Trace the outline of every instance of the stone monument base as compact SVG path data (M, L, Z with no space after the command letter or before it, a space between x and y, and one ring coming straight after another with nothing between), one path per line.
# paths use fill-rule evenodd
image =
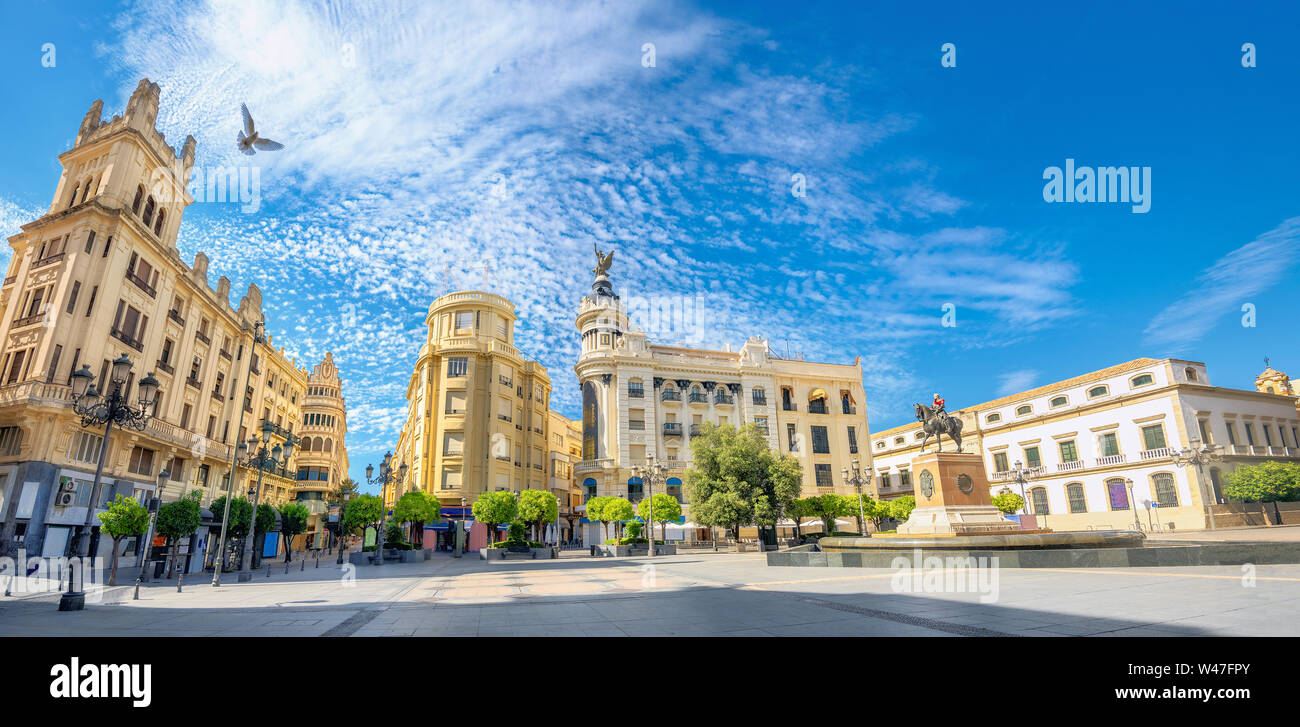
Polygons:
M1002 512L992 505L976 505L972 506L944 505L944 506L915 508L906 522L898 526L897 531L898 535L985 535L1022 532L1019 524L1005 518Z

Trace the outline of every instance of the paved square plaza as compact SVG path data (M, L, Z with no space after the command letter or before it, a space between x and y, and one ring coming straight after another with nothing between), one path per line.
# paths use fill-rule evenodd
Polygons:
M1003 569L983 574L984 591L919 592L910 580L900 589L894 570L768 567L762 554L700 553L654 558L590 558L583 551L556 560L488 562L437 554L432 561L341 570L330 560L259 574L252 582L211 588L210 576L191 577L180 594L172 581L163 580L143 588L140 600L88 606L84 612L58 613L56 596L0 599L0 636L278 636L941 636L1016 635L1157 636L1300 635L1300 565L1257 566L1245 574L1241 567L1097 569Z

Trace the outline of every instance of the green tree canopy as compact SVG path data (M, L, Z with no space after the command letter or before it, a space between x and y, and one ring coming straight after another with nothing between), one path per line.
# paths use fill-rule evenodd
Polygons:
M518 520L535 526L539 537L546 523L551 523L555 521L558 515L558 507L555 495L548 491L529 489L521 492L518 501Z
M243 497L235 497L230 504L230 519L226 526L227 538L241 538L247 535L252 513L251 503ZM225 512L227 496L222 496L212 502L210 508L216 520L220 522Z
M133 498L118 494L110 504L108 510L97 515L101 523L101 531L111 537L114 543L109 580L109 585L116 585L116 577L118 566L120 542L123 537L145 534L149 521L149 511Z
M412 490L402 495L394 507L394 518L397 522L409 525L411 532L412 542L418 546L422 546L424 524L440 520L441 503L434 497L424 490Z
M383 511L383 500L376 495L362 494L347 503L344 517L343 528L345 535L353 535L361 532L366 526L378 523L381 519Z
M992 505L1005 514L1014 514L1024 506L1024 498L1017 494L1009 492L1005 492L994 496L991 499Z
M342 480L332 489L326 494L326 499L329 504L342 504L346 496L357 492L359 485L356 481L349 477Z
M643 499L637 506L637 515L647 522L656 522L661 524L661 539L666 540L666 529L667 523L677 521L682 515L681 506L677 499L665 493L655 493L652 497Z
M604 505L604 513L609 522L614 522L620 537L623 531L623 523L632 520L636 517L635 508L631 502L625 498L619 497L608 497Z
M483 492L473 504L472 511L476 521L486 524L489 542L494 542L496 538L497 528L501 523L508 523L516 519L518 515L518 503L513 493L504 491Z
M1247 502L1293 501L1300 498L1300 464L1268 461L1255 465L1243 465L1225 475L1226 484L1223 488L1224 494L1231 498Z
M276 528L277 518L277 512L274 507L266 503L262 503L257 506L256 527L257 532L264 534L271 531Z
M294 502L286 504L279 508L280 518L280 531L284 540L286 556L286 563L291 561L291 547L293 538L305 531L310 514L306 507L299 503Z
M906 495L889 501L890 516L901 523L906 521L909 517L916 505L915 497L911 495Z
M765 437L753 422L738 429L728 423L720 426L706 423L701 435L691 439L693 466L686 474L686 488L692 507L692 519L700 524L728 528L736 538L742 525L763 521L774 522L778 514L787 510L800 491L803 469L796 458L770 451Z
M158 533L166 538L167 542L171 543L194 534L201 522L201 509L197 499L187 496L174 502L163 505L158 509L155 526Z
M856 496L851 499L847 497L831 493L814 496L802 500L812 516L820 518L823 522L823 532L828 535L836 532L835 520L840 517L849 515L857 512L857 505Z

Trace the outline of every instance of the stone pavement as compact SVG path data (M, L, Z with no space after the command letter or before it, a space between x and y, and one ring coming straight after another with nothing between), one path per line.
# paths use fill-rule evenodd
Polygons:
M1148 535L1149 542L1168 541L1208 541L1220 542L1224 541L1251 542L1271 541L1276 542L1300 542L1300 525L1280 525L1265 527L1250 527L1158 533Z
M714 554L622 559L574 557L545 561L455 559L441 552L428 562L340 569L331 562L241 584L230 581L214 590L209 577L192 579L178 595L173 582L163 581L144 589L140 601L88 606L83 612L57 613L54 600L0 598L0 635L356 636L573 636L596 635L764 636L1135 635L1300 635L1300 565L1256 566L1251 573L1236 567L1100 569L982 569L902 579L888 569L819 569L767 567L762 554ZM948 577L948 592L925 592L943 584Z

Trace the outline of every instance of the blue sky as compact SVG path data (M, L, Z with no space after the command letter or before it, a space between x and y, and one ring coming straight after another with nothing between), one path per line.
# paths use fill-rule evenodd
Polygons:
M912 403L940 390L957 407L1142 356L1176 356L1206 361L1214 384L1249 388L1268 354L1275 366L1300 375L1300 343L1295 335L1298 145L1296 129L1300 67L1295 6L1186 3L1177 10L1106 2L1071 10L1037 3L751 3L621 2L285 3L29 3L9 9L1 46L8 143L0 147L0 224L8 236L47 207L58 176L57 154L69 147L90 101L103 98L106 116L119 112L141 76L162 84L161 129L175 145L193 133L201 166L246 164L234 147L241 101L285 151L259 155L262 200L255 213L231 204L199 201L186 211L179 244L186 261L202 249L239 292L251 280L265 290L269 328L304 363L332 350L345 378L354 478L394 443L428 302L449 290L485 287L513 299L520 313L516 343L550 369L556 409L577 415L575 306L589 285L592 243L616 250L614 285L631 298L692 302L701 313L671 326L646 325L658 340L721 348L758 334L813 359L848 363L861 354L873 431L908 422ZM1123 204L1049 204L1043 200L1043 171L1070 158L1082 166L1150 166L1153 203L1145 215ZM943 43L956 45L956 68L940 65ZM1257 68L1243 68L1241 46L1256 46ZM956 305L956 327L941 326L944 303ZM55 67L41 66L44 43L56 44ZM1255 305L1256 326L1243 327L1241 308ZM806 179L806 196L791 194L795 174ZM654 67L643 65L645 43L654 44Z

